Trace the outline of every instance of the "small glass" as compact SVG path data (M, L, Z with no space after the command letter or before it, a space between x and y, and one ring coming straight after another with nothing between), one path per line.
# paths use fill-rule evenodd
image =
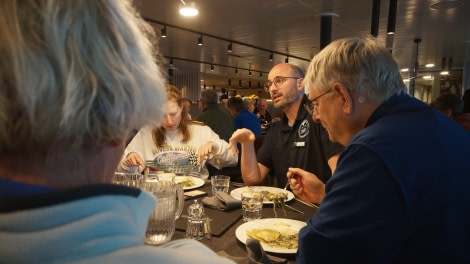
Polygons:
M241 201L242 205L243 219L245 222L252 221L257 219L261 219L262 215L263 201L264 196L263 193L255 191L247 191L241 193Z
M217 191L221 191L227 193L228 193L230 182L230 178L229 176L221 175L215 175L211 177L212 193L214 196Z

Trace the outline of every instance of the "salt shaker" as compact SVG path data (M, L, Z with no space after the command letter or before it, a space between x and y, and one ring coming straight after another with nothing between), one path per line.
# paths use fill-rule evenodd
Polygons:
M194 203L188 207L188 219L186 231L186 237L191 239L202 240L205 236L208 240L211 238L210 219L204 215L204 210L203 205L196 200L194 200Z

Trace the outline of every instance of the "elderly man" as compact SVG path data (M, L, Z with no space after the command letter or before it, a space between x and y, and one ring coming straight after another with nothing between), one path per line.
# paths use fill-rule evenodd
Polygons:
M470 263L470 196L467 191L470 184L470 163L463 161L463 157L470 157L470 135L456 123L422 102L407 95L399 70L388 49L370 39L341 39L333 42L313 58L306 74L305 81L309 91L310 109L314 116L328 131L330 140L342 143L345 147L339 158L335 173L326 186L326 196L315 215L300 232L297 263ZM290 181L293 191L305 197L310 191L311 177L301 171L291 170L288 176L297 175Z
M257 105L253 112L259 119L262 125L263 124L267 124L271 123L272 119L272 118L270 114L266 109L267 109L267 100L263 98L260 98L258 101Z
M221 109L218 104L218 96L216 91L212 89L206 89L201 92L201 98L198 106L201 113L198 114L195 119L197 121L202 122L211 128L214 132L218 134L221 139L228 141L234 130L234 125L232 119L227 111Z
M156 201L152 195L138 189L110 184L123 152L126 139L130 130L152 122L157 126L163 118L162 106L165 95L162 73L155 62L153 29L137 16L131 1L65 1L61 0L21 1L0 1L0 81L0 262L5 263L213 263L228 262L198 242L191 240L178 240L159 247L146 246L143 239L150 213L155 209Z
M300 168L310 172L311 177L318 181L318 188L317 199L313 202L320 203L324 195L324 185L331 176L336 166L336 162L339 154L343 148L340 144L329 142L326 130L319 124L314 122L304 106L308 101L304 93L303 72L295 65L282 63L274 66L268 74L268 81L265 86L266 91L270 92L275 107L283 110L282 120L273 124L260 149L255 153L254 145L255 135L249 129L238 129L232 136L230 140L232 149L236 150L236 143L240 141L242 149L240 162L243 180L246 185L256 185L262 183L269 173L274 173L279 185L283 187L287 184L286 174L289 167Z

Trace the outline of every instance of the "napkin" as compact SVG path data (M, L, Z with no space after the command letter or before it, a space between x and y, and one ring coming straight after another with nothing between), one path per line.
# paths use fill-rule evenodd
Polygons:
M241 201L236 199L227 193L219 191L217 192L216 192L214 196L210 197L205 197L201 202L206 206L210 208L211 208L224 211L229 211L237 208L241 208Z

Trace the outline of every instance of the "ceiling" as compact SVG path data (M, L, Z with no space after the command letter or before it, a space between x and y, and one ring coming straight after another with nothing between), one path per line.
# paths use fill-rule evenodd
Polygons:
M238 86L238 81L243 79L243 86L248 86L248 79L255 89L259 82L262 86L267 78L267 74L273 65L284 62L288 56L288 62L297 65L305 71L310 59L320 51L321 15L332 14L331 40L348 37L368 36L371 32L371 28L373 0L206 0L194 0L200 14L194 17L184 17L179 14L180 0L133 0L141 14L155 29L157 36L161 36L161 30L165 24L167 37L159 39L159 52L168 59L167 68L172 69L174 75L201 72L201 82L208 86L227 87L229 78L233 86ZM470 1L401 0L397 5L395 35L386 35L390 0L379 0L380 8L377 40L390 49L400 68L414 68L417 49L420 70L441 71L443 58L447 58L443 68L449 67L449 58L452 58L451 69L463 69L470 56ZM434 67L425 70L424 64L435 63ZM198 39L202 34L203 46L197 45ZM232 52L228 52L229 43L232 42ZM268 59L273 51L273 61ZM430 8L435 3L438 9ZM420 43L415 43L415 39L421 39ZM405 73L403 78L407 78L409 73ZM210 71L213 63L214 70ZM169 64L171 57L173 64ZM251 77L247 70L251 70Z

